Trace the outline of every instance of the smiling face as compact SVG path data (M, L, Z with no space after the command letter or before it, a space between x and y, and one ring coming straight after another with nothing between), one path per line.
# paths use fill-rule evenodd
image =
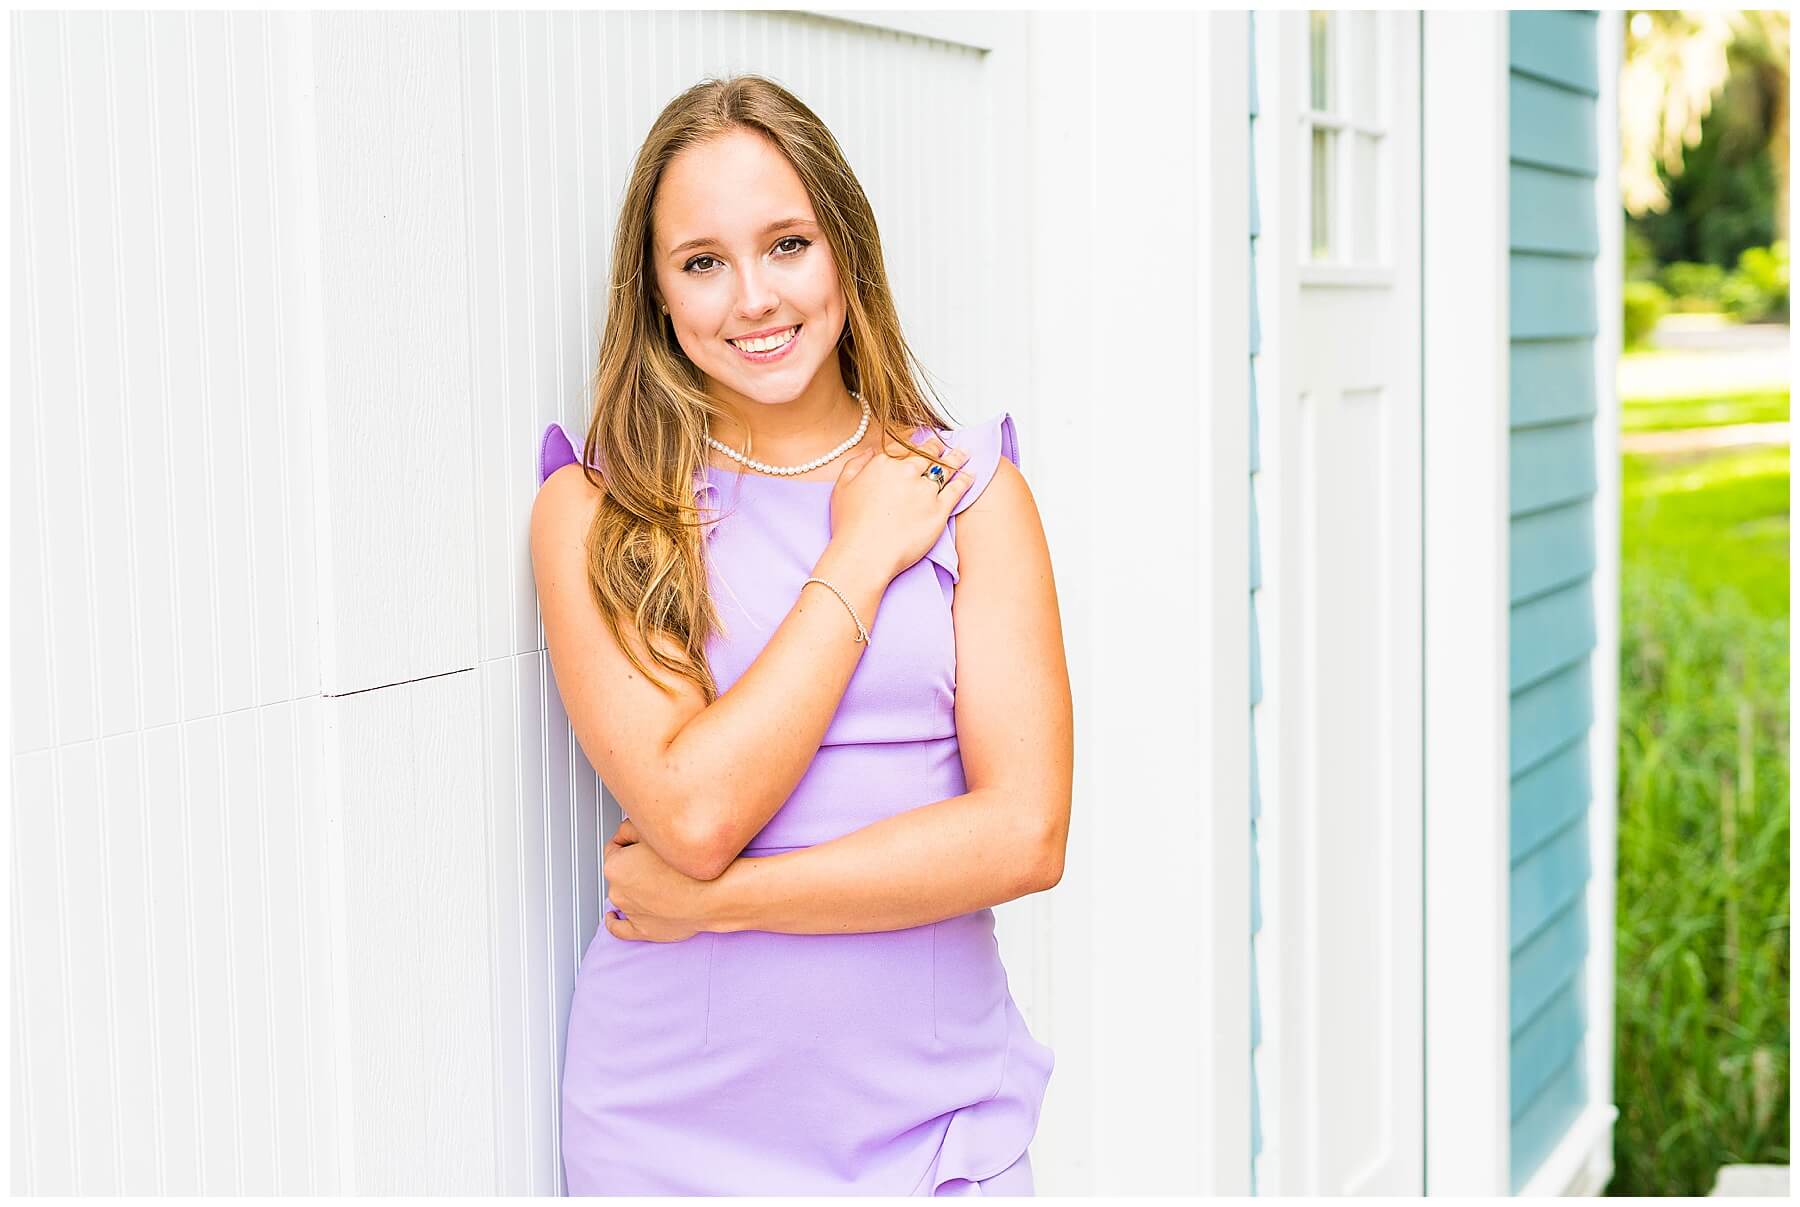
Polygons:
M656 285L682 349L725 399L764 404L789 403L813 387L842 391L836 348L845 323L846 301L831 251L799 176L778 149L760 133L740 128L682 151L666 166L652 210L652 253Z

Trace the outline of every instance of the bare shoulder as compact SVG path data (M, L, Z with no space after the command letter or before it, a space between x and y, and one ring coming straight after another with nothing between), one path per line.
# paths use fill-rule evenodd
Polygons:
M959 596L985 595L988 589L981 584L1033 582L1047 584L1051 579L1048 543L1037 503L1025 478L1012 461L1002 456L993 475L978 497L956 516L955 540L959 565Z
M1035 532L1041 539L1042 525L1034 495L1018 467L1009 459L1002 455L991 478L972 503L957 515L959 554L962 534L966 531L973 535L1028 535Z
M603 485L597 487L577 461L556 469L540 486L534 501L530 524L530 541L534 562L539 561L554 550L572 548L585 552L585 538L604 492Z

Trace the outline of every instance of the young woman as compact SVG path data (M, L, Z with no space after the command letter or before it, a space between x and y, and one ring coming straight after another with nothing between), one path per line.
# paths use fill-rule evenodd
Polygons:
M797 97L758 76L700 83L667 105L641 147L619 214L592 418L580 458L557 425L545 432L530 544L553 671L578 741L628 817L605 847L606 913L581 962L568 1024L560 1144L570 1194L1031 1194L1029 1152L1053 1060L1015 1008L994 938L992 906L1057 884L1069 825L1073 718L1050 562L1037 509L1021 475L1011 416L953 431L928 402L899 325L870 205L828 129Z

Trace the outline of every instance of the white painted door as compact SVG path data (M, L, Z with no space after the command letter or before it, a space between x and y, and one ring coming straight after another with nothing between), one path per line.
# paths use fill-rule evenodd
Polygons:
M1259 263L1266 292L1261 475L1270 724L1261 737L1274 775L1264 806L1265 923L1258 940L1270 1074L1265 1088L1263 1194L1422 1193L1422 748L1419 28L1417 13L1290 12L1259 16L1259 74L1264 116L1257 133L1265 232Z

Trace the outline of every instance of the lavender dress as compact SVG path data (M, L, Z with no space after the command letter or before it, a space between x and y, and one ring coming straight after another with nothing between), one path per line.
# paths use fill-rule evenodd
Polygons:
M561 1150L570 1195L1033 1194L1028 1154L1054 1057L1033 1038L1011 996L989 908L964 915L897 931L820 936L766 932L702 933L674 944L620 939L600 925L581 961L569 1017L562 1088ZM931 550L886 588L865 650L809 769L783 806L743 850L752 858L819 844L898 813L966 792L954 720L955 646L950 600L958 577L954 516ZM700 482L710 583L724 629L707 648L721 694L746 670L790 608L828 539L832 481L784 479L706 467ZM1019 461L1013 421L1003 413L982 424L940 434L947 444L969 448L974 481L956 508L966 508L992 478L1001 455ZM554 423L543 435L539 481L579 455Z

